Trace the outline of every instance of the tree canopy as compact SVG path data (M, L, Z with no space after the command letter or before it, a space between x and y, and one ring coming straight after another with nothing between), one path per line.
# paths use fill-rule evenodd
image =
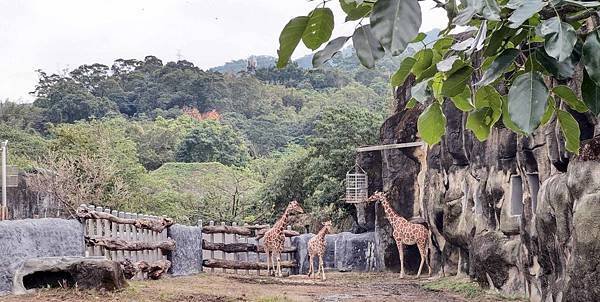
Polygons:
M279 38L278 67L285 67L301 40L309 49L320 49L314 54L312 64L317 67L330 60L351 40L362 65L372 68L387 55L400 56L403 60L391 79L391 86L399 86L413 80L411 107L417 102L426 106L418 121L419 134L426 143L433 144L439 143L445 132L446 120L443 109L444 102L452 102L456 108L468 113L467 126L479 140L485 140L495 125L503 125L519 134L528 135L555 116L564 136L566 149L575 153L579 152L580 129L573 112L600 115L600 52L599 19L600 1L554 0L435 0L436 6L445 9L449 22L436 40L425 42L425 33L419 33L422 17L419 0L340 0L336 1L324 1L306 15L293 18L283 29ZM333 14L328 6L336 2L346 14L345 21L358 23L352 36L330 38L335 24ZM579 67L584 72L583 81L577 84L571 81ZM412 54L406 51L408 44L419 50Z

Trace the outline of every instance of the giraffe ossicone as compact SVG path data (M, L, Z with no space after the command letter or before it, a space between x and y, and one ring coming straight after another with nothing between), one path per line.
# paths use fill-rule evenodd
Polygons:
M368 202L373 202L380 201L383 207L386 215L393 229L393 236L397 244L400 257L401 269L400 278L404 278L404 245L417 245L421 258L419 269L417 275L417 279L420 275L425 261L427 263L429 274L431 276L431 268L428 255L429 240L431 236L430 230L424 225L416 223L412 223L397 213L391 206L385 193L380 192L375 192L372 196L368 198Z
M280 268L281 254L284 248L285 239L284 230L287 225L287 220L290 215L300 214L305 213L298 202L294 200L289 203L281 217L263 236L263 244L267 259L268 274L271 275L271 266L273 266L273 270L275 275L275 259L277 264L277 268L276 272L277 276L282 277L281 266Z

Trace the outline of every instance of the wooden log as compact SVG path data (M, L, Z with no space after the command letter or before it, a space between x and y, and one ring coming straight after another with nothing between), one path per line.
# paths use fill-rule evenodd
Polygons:
M85 207L79 207L76 213L77 217L83 219L103 219L120 224L125 224L132 225L138 228L160 232L174 223L173 219L167 218L150 219L144 218L140 219L122 218L114 216L112 214L103 212L98 210L94 211Z
M238 261L218 259L204 259L203 262L203 266L211 268L237 269L243 269L260 270L258 269L267 270L267 262L258 262ZM296 267L295 261L281 261L280 264L282 268L292 268Z
M232 234L236 234L244 236L250 236L252 232L249 228L242 227L238 226L216 225L208 225L210 226L205 226L202 228L202 232L208 234L223 233Z
M92 237L86 236L85 239L87 246L97 246L102 247L107 250L114 251L120 250L127 251L139 251L159 249L163 251L173 251L175 248L175 241L170 238L164 241L156 242L134 241L127 241L122 239L105 237Z
M261 225L255 224L257 225L251 225L245 224L244 227L249 229L252 230L258 230L262 229L269 228L269 225L267 224Z
M202 240L202 248L206 250L220 251L228 253L251 252L259 252L264 253L264 249L263 246L258 246L254 244L246 243L243 242L227 244L221 243L212 243L206 240ZM288 246L284 248L283 253L288 253L295 252L297 251L296 247Z
M149 263L146 261L139 261L134 263L127 259L120 262L124 275L128 279L133 279L137 275L141 273L146 273L147 277L154 280L158 279L167 272L171 265L171 262L167 260L160 260L153 262Z
M287 230L287 229L283 231L283 232L286 237L290 237L299 236L300 234L299 232L291 230ZM269 229L261 229L256 232L256 237L258 238L262 238L264 235Z

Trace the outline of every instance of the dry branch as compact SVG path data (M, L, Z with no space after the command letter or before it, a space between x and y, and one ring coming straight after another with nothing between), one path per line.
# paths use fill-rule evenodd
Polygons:
M250 236L252 232L249 228L236 226L219 225L217 226L203 226L202 228L202 232L208 234L220 233L235 234L245 236Z
M171 262L167 260L159 260L150 264L145 261L141 261L133 263L128 259L120 262L126 279L131 279L136 276L138 272L147 273L147 277L154 280L158 279L166 272L167 272L171 265Z
M85 236L85 241L88 246L99 246L111 251L123 250L124 251L136 251L149 250L160 249L164 252L169 251L173 251L175 248L175 241L169 238L163 241L157 242L131 241L127 241L120 239L105 237L95 237Z
M300 234L299 232L291 230L284 230L283 232L286 237L290 237L299 236ZM258 238L262 238L264 235L269 229L261 229L256 232L256 237Z
M248 252L257 252L264 253L264 249L263 246L258 246L254 244L244 243L233 243L229 244L219 243L213 243L203 240L202 243L202 248L206 250L211 250L222 251L227 253ZM283 253L288 253L295 252L298 250L294 247L284 247Z
M203 261L203 267L216 268L233 269L237 269L244 270L242 269L255 270L267 270L267 262L253 262L241 261L218 259L207 259ZM282 268L292 268L296 267L295 261L281 261L280 264Z
M136 219L122 218L114 216L109 213L101 212L94 211L83 206L78 208L76 214L78 218L85 219L104 219L119 224L126 224L133 225L138 228L150 230L158 232L162 232L166 228L172 225L174 223L173 219L161 217L157 219L145 219L147 218Z

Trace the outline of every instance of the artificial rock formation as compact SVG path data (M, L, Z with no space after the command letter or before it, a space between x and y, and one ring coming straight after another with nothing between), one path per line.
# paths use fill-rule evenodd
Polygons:
M456 109L449 100L444 106L447 123L446 134L440 144L426 148L412 148L388 150L379 154L361 154L357 161L375 181L369 191L382 190L389 193L390 204L404 217L420 216L427 220L434 237L431 255L434 272L440 275L466 274L481 284L504 292L527 295L533 301L589 301L600 295L600 273L593 269L599 264L600 240L600 133L597 119L587 114L573 114L580 123L583 143L580 157L566 152L558 123L554 119L528 137L522 137L503 127L501 120L493 129L487 141L479 142L465 126L466 114ZM422 108L405 109L411 84L410 78L396 93L397 109L381 126L381 144L410 142L418 140L416 126L417 120ZM377 260L390 270L399 270L397 249L391 235L391 229L379 205L374 210L358 204L359 224L375 231ZM420 259L417 251L409 249L405 256L408 272L415 272ZM381 177L374 176L379 170Z

